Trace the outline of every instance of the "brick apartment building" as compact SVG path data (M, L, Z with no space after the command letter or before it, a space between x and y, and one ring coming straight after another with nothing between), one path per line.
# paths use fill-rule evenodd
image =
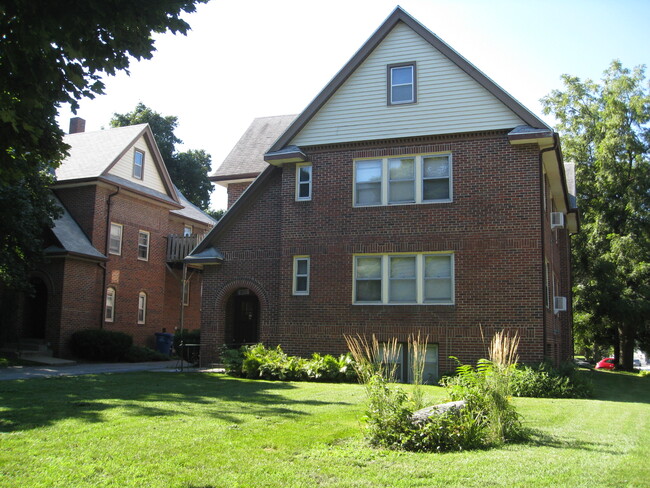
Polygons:
M456 366L449 356L471 363L486 355L486 342L500 329L519 332L521 361L568 360L572 355L570 263L570 234L579 231L572 168L563 164L558 134L427 29L398 7L299 116L257 118L211 179L228 188L230 210L186 260L204 267L202 328L203 357L216 358L218 345L259 342L282 346L289 354L338 353L346 351L344 334L376 335L381 342L393 338L405 344L410 334L428 335L427 375L432 381ZM406 372L409 360L405 347L395 359Z
M63 213L46 236L47 263L34 273L32 280L36 293L34 297L26 297L18 305L19 310L11 339L35 339L48 344L55 355L67 356L70 335L77 330L101 328L130 334L137 345L154 347L155 332L172 331L181 324L181 301L185 329L199 329L200 322L201 273L193 268L186 273L186 293L182 293L183 259L214 224L214 220L189 202L172 183L153 137L150 127L146 124L84 133L85 121L75 117L65 141L70 147L69 156L57 170L57 182L53 188L53 194Z

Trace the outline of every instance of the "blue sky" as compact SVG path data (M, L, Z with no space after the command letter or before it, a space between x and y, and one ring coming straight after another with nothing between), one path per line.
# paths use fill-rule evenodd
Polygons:
M130 77L123 74L106 79L106 95L82 102L78 115L87 120L86 131L107 127L112 114L130 112L139 101L165 115L179 116L178 135L189 149L204 149L212 155L213 169L217 169L254 117L300 113L391 13L398 4L528 108L551 124L553 119L543 116L539 99L561 86L560 77L564 73L597 80L613 59L620 59L627 68L650 63L650 0L517 0L403 0L398 3L394 0L213 0L185 18L193 28L187 36L164 35L155 37L157 50L152 60L132 64ZM61 106L59 124L67 132L70 110ZM225 206L224 191L217 190L213 199L215 209Z

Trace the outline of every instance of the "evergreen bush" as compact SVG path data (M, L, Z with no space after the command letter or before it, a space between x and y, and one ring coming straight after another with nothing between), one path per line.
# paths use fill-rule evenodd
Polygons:
M124 333L99 329L91 329L74 332L72 335L70 345L73 355L78 358L94 361L102 361L113 362L126 361L131 347L134 343L132 337Z

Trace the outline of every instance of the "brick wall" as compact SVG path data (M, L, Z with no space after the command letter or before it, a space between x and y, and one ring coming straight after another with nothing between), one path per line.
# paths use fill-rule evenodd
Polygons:
M250 186L250 182L242 182L238 183L229 183L227 187L227 193L228 197L227 208L230 208L246 189Z
M213 350L226 339L226 301L238 287L249 287L260 299L260 339L270 344L281 344L288 353L306 355L312 352L337 353L345 351L344 334L375 334L381 339L395 337L404 342L410 333L428 334L430 342L439 344L440 372L454 368L447 356L453 355L468 363L486 355L480 328L489 340L494 331L504 328L519 331L521 360L534 363L544 358L543 244L541 230L541 194L538 151L533 146L511 146L503 132L462 137L398 142L393 145L315 148L307 153L313 165L313 200L295 202L295 168L292 164L278 170L266 187L214 242L227 259L223 265L208 268L205 272L203 330ZM352 305L353 259L354 253L426 252L431 251L453 251L455 258L455 305ZM453 155L453 203L353 208L353 160L357 158L433 152L448 151ZM311 280L309 296L292 296L292 264L294 255L311 256Z

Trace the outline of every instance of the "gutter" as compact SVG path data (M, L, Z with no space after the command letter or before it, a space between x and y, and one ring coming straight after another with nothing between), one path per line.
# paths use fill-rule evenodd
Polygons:
M100 329L103 329L104 321L104 316L106 300L107 286L107 266L109 253L108 253L110 237L111 211L111 204L112 198L120 192L120 187L116 185L114 192L108 196L107 205L107 211L106 230L104 254L107 258L107 262L98 264L103 268L103 277L102 281L103 285L102 292L102 301L100 305Z
M545 192L542 185L545 185L543 166L543 156L545 152L557 151L559 139L557 133L553 133L553 146L540 150L539 155L540 194L540 218L542 242L541 249L542 279L543 278L542 288L543 294L542 304L543 342L543 355L545 360L547 353L547 322L546 301L549 291L545 290L547 277L547 272L545 260L545 244L546 240L545 231L545 218L546 214L544 210L544 198Z

